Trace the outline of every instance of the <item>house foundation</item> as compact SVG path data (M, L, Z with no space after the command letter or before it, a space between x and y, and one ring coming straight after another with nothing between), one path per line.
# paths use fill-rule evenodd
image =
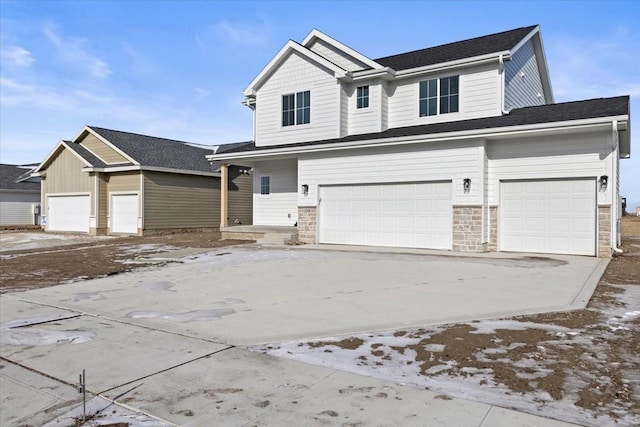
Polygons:
M459 252L487 252L487 244L483 242L482 236L483 218L481 206L453 206L453 239L452 250Z
M611 206L598 206L598 257L603 258L609 258L612 256L611 245Z
M313 244L317 243L317 207L298 207L298 240L302 243Z
M498 248L498 206L489 206L489 239L487 247L487 250L491 252L497 252Z

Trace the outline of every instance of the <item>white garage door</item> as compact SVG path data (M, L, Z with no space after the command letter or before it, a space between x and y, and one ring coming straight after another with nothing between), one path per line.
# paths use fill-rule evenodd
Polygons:
M110 218L111 224L111 232L116 233L137 233L138 229L138 194L112 194L111 197Z
M596 181L591 179L582 180L546 180L507 182L502 182L500 188L501 199L500 206L500 250L511 251L589 255L596 255Z
M452 226L451 183L416 183L328 186L320 188L319 243L442 249L451 249Z
M89 232L90 222L90 195L78 195L74 196L47 196L47 230L52 231L58 231Z

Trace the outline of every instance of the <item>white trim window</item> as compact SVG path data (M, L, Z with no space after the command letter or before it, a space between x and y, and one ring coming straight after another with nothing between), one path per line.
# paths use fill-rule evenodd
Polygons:
M436 79L432 79L419 82L419 116L421 117L438 115L439 114L454 113L459 111L459 75Z
M260 194L263 195L269 195L270 193L270 176L263 176L261 177L260 186Z
M368 85L364 86L357 87L356 94L356 108L359 109L368 108L369 106L369 86Z
M287 126L307 124L310 123L310 91L305 91L292 94L282 95L282 127Z

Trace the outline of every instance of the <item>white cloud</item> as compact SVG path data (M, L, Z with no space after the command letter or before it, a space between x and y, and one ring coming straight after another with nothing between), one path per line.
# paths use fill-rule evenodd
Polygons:
M63 60L71 64L85 69L94 77L104 79L108 77L112 72L108 64L96 56L91 54L85 47L86 40L79 38L62 38L51 25L43 27L43 32L50 43L54 45Z
M213 29L221 36L238 45L247 46L258 46L266 44L271 33L271 25L265 20L258 23L250 24L231 22L227 20L223 20L213 25Z
M208 96L210 93L211 92L207 90L202 88L197 87L196 89L195 87L196 96L198 99L202 99L208 97Z
M29 67L35 60L32 55L31 52L19 46L9 46L6 48L2 48L0 51L0 58L4 61L8 61L12 64L18 66Z

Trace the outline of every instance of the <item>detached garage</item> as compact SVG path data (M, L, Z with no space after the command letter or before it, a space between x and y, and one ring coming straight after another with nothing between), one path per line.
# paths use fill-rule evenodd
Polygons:
M42 179L42 223L45 231L87 233L96 235L113 234L142 235L172 230L195 229L217 229L220 224L220 176L218 163L211 164L204 156L213 153L213 149L178 141L93 127L86 127L71 141L61 141L34 171L34 175ZM250 225L252 208L251 203L252 177L238 167L229 166L229 198L250 201L229 211L230 220Z

